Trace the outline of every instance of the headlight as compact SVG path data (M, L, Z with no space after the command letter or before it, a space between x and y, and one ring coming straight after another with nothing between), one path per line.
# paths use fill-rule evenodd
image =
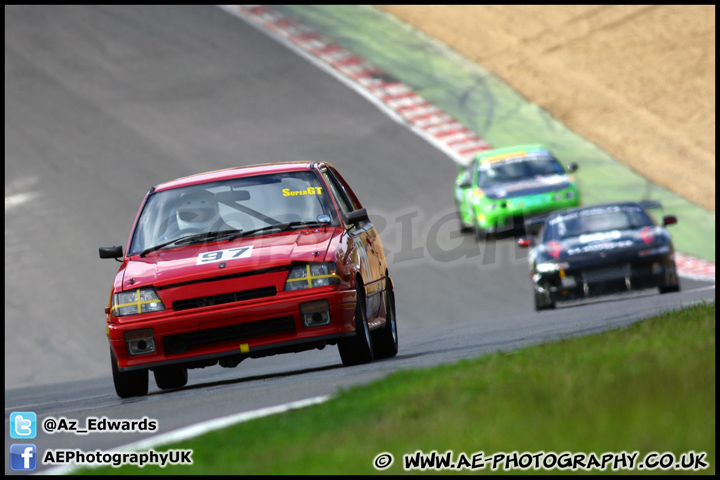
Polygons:
M150 287L146 287L113 294L113 314L116 316L124 316L161 311L165 310L165 306L156 293L154 289Z
M333 262L326 263L310 263L293 267L288 276L285 284L284 291L291 291L309 288L313 288L340 284L340 277L337 273L337 265Z
M563 262L561 263L540 263L536 265L536 271L539 273L547 273L567 269L570 264Z
M481 199L485 196L483 191L478 188L475 188L472 193L472 197L471 200L474 205L476 205L480 204Z
M670 249L669 245L665 245L665 246L658 247L656 248L643 250L639 251L639 256L642 257L653 255L661 255L670 253Z
M567 190L558 192L553 195L553 200L558 201L560 201L564 199L573 199L575 196L575 192L571 189Z

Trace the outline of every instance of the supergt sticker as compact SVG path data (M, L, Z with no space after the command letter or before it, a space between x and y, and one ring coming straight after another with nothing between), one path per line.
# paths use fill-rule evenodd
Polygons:
M290 196L303 195L320 195L323 187L309 187L305 190L293 191L287 188L282 190L284 197Z
M198 255L196 265L218 262L250 257L253 246L241 247L202 253Z

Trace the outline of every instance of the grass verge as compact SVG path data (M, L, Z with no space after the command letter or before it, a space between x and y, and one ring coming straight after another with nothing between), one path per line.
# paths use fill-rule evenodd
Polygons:
M475 359L429 369L397 372L373 384L344 390L324 404L248 422L158 450L193 449L191 466L101 468L80 471L89 474L378 474L372 460L383 451L394 455L394 463L382 473L403 473L403 455L419 452L444 454L451 450L454 462L482 451L486 457L498 452L518 452L518 462L522 453L595 453L600 460L603 453L638 452L638 463L649 453L672 453L677 461L687 452L706 453L707 468L696 473L715 474L715 304L693 306L633 324L627 328L530 347L510 353L496 353ZM474 473L574 473L570 470L504 470L502 465L494 472L489 464ZM590 469L589 473L629 473L608 466L604 469ZM664 472L658 469L643 471L653 474ZM437 473L454 473L446 469Z

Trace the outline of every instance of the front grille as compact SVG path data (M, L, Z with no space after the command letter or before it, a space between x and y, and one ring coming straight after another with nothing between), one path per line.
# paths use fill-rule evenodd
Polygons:
M296 332L295 323L292 316L286 316L265 320L249 322L210 329L167 336L162 340L166 351L171 354L179 354L195 346L217 343L228 341L287 332Z
M616 265L608 267L589 270L584 271L582 275L584 283L589 283L623 279L630 276L629 265Z
M652 264L648 263L644 263L646 264L641 264L633 265L632 270L632 275L635 277L648 277L652 275Z
M235 302L273 296L277 294L276 286L262 288L229 293L181 300L173 302L173 310L177 311L203 307L230 303Z

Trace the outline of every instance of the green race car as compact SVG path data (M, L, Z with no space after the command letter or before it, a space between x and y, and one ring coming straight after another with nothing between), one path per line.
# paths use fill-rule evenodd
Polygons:
M539 145L522 145L483 151L456 178L455 198L462 231L474 231L477 239L482 240L485 236L513 230L523 225L524 219L559 209L580 206L580 193L574 178L567 173L577 171L577 164L571 163L566 170L546 147Z

